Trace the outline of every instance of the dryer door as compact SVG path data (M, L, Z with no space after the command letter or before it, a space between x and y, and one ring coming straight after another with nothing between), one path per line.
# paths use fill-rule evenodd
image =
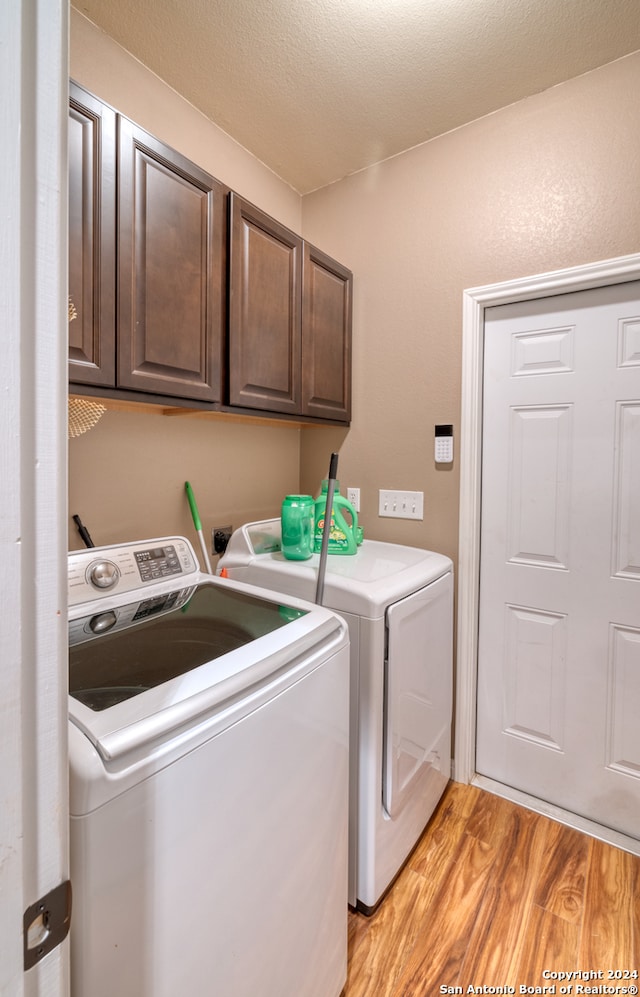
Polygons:
M383 780L383 805L391 818L397 817L410 794L418 790L423 781L429 781L435 768L448 779L450 775L450 734L452 707L453 648L452 644L453 600L452 572L448 572L436 581L389 607L386 612L387 648L385 667L384 765Z

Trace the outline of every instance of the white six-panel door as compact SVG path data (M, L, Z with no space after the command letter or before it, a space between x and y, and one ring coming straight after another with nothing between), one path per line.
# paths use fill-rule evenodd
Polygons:
M486 308L483 395L483 432L476 768L479 774L637 838L640 829L640 281Z

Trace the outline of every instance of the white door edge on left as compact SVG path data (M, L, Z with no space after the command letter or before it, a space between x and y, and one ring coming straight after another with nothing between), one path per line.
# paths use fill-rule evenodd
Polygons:
M66 133L68 81L68 5L41 0L6 0L0 7L0 36L3 40L3 58L0 64L0 136L4 153L0 181L0 209L3 220L0 255L3 289L0 316L4 331L0 402L3 443L0 467L0 576L4 598L0 658L0 700L3 705L0 741L2 804L0 808L0 993L20 997L61 997L69 993L68 940L49 949L50 930L44 918L34 918L25 949L24 914L68 879L66 554L67 300L67 169Z

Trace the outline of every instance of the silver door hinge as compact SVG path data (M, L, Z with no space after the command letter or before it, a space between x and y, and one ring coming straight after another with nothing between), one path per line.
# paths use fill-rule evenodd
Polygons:
M72 899L71 883L67 880L52 890L44 897L32 904L24 913L23 924L24 969L26 971L36 964L65 939L70 927Z

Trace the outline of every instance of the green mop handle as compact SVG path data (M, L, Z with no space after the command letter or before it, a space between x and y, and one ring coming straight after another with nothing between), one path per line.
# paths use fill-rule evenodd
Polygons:
M201 525L198 509L190 483L186 480L185 488L190 507L195 528L199 538L203 557L208 573L212 574L211 566Z

